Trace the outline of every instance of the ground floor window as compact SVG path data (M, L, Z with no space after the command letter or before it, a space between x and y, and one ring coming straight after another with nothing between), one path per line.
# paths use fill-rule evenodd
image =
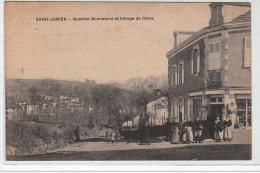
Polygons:
M178 119L179 123L183 124L181 123L183 123L184 115L184 99L180 98L179 100L179 104L178 107L179 105L178 110L179 110Z
M251 126L251 99L236 99L237 109L237 123L241 126Z
M202 108L202 99L193 99L193 116L195 121L198 117L201 118Z

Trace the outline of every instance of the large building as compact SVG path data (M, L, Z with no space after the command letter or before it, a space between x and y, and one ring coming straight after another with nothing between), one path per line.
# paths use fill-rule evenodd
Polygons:
M185 40L178 44L178 41L175 41L174 48L167 53L168 63L169 97L169 115L170 119L177 118L179 122L183 122L184 119L193 120L198 117L200 118L205 117L206 119L209 115L222 117L227 112L232 114L233 122L245 126L251 126L251 11L251 7L250 3L234 2L214 2L209 5L211 12L211 17L209 21L209 26L202 29L195 33L183 31L174 32L174 39L178 38L178 33L192 34Z

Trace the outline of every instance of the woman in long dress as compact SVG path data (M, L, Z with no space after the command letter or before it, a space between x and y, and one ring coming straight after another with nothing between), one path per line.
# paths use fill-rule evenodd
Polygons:
M192 142L194 141L193 130L193 123L190 119L188 122L187 120L187 126L188 134L187 132L189 139L189 141Z
M173 129L173 134L171 140L172 138L171 143L174 144L178 144L179 142L179 122L178 124L177 119L174 119L174 123L173 121L172 126L174 130Z
M224 141L226 141L230 142L232 139L232 121L231 121L229 116L226 116L226 118L223 123L224 129Z
M190 142L190 137L189 139L190 136L188 132L188 124L186 119L185 119L183 124L182 127L182 139L183 143L189 144Z
M223 138L223 124L218 116L215 121L215 138L216 142L221 142L221 141Z

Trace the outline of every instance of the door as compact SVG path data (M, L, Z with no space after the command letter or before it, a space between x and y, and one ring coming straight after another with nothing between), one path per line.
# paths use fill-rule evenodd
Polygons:
M213 115L214 119L215 117L215 120L218 115L219 117L222 122L222 114L223 106L225 105L219 104L211 104L210 107L210 114Z

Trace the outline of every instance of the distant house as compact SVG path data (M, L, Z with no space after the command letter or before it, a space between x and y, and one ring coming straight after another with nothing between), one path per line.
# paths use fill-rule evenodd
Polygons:
M26 108L27 102L25 101L20 101L18 104L22 110L25 110Z
M79 103L80 101L80 99L78 98L72 98L71 101L71 103Z
M88 106L89 112L95 111L94 110L95 105L94 107L94 105L90 105Z
M27 115L36 115L40 113L40 110L39 105L28 105L26 106L27 110L26 108Z
M150 114L149 123L150 121L151 125L163 125L168 117L168 98L165 96L158 98L157 99L152 101L147 104L147 113Z
M15 118L16 116L17 118L18 112L19 111L15 108L7 108L6 111L6 117L10 120Z

